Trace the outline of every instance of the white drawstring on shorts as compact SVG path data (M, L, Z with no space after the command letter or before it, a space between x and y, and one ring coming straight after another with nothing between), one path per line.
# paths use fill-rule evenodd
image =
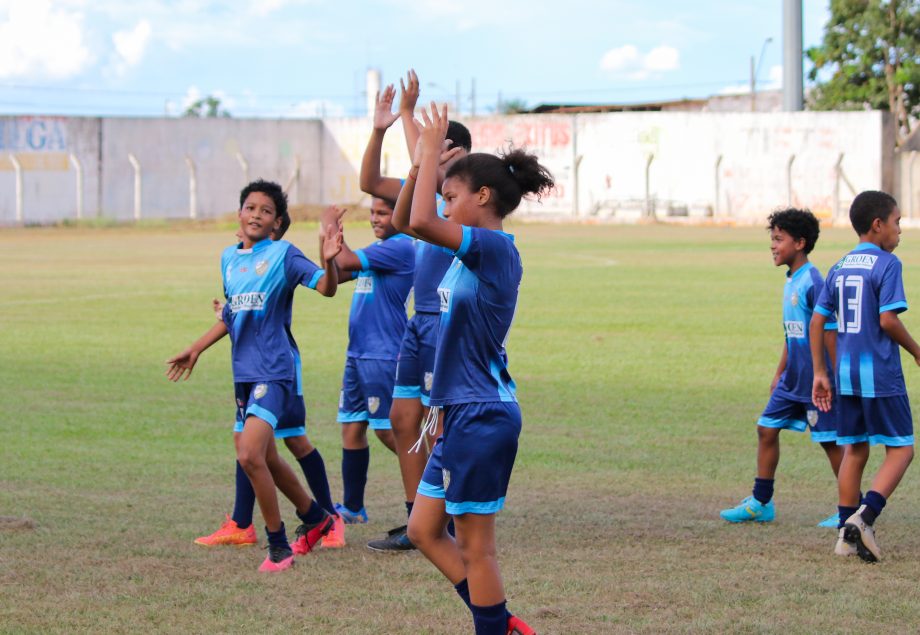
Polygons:
M420 451L425 438L426 433L433 437L436 435L438 419L441 408L436 406L429 408L429 411L425 421L422 426L419 437L416 443L410 448L409 453L416 453Z

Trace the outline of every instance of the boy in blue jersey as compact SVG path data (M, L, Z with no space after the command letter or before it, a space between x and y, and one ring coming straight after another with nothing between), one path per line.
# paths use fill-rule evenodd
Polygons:
M719 516L730 522L771 522L776 517L773 499L775 475L780 456L779 434L785 429L801 432L810 427L812 441L820 443L826 453L836 478L843 452L836 444L836 423L832 413L819 412L811 403L812 369L808 330L815 304L823 284L823 279L818 270L808 261L808 254L814 249L820 230L818 220L807 210L787 209L771 214L768 219L774 265L788 267L783 300L783 320L785 339L778 368L771 384L771 397L757 424L758 441L757 458L757 471L752 494L735 507L721 511ZM828 324L824 337L833 357L834 324ZM836 527L836 515L819 524Z
M904 348L920 366L920 349L897 315L907 309L900 261L892 253L899 243L901 213L894 198L884 192L866 191L855 197L850 209L851 224L859 237L859 244L839 261L828 274L811 322L811 344L814 373L813 402L824 412L830 410L833 392L825 361L823 342L817 337L830 317L837 314L836 383L839 394L834 407L838 410L837 443L846 447L838 478L839 500L839 531L834 553L844 556L855 554L869 563L880 560L880 551L874 536L873 524L902 478L913 457L913 424L900 358L899 346ZM867 493L860 499L860 488L863 472L869 457L869 445L885 445L885 457Z
M407 325L400 347L391 414L391 420L405 493L407 516L411 513L419 483L427 460L427 452L409 450L415 445L422 422L427 420L430 394L434 375L434 361L439 319L439 303L437 288L453 259L453 252L438 246L417 240L415 276L413 288L414 314ZM418 76L410 69L405 81L401 81L401 95L397 114L391 113L395 92L391 85L377 99L373 131L363 158L360 176L361 189L370 195L393 199L398 197L404 185L402 180L382 176L380 167L382 143L386 132L397 119L401 120L410 157L414 152L420 135L413 117L419 94ZM451 144L440 166L438 189L448 166L471 150L471 135L461 123L450 121L448 131ZM386 537L368 542L369 549L379 551L406 551L414 549L406 534L406 524L390 530ZM411 235L411 230L404 224L399 230ZM438 210L443 209L443 201L438 194ZM410 182L407 187L414 188L414 182Z
M297 286L304 285L330 297L336 293L338 273L333 260L341 248L341 231L328 226L322 252L324 268L320 269L290 243L270 241L271 233L279 228L287 210L287 199L279 185L259 180L251 183L241 191L239 218L243 238L240 244L226 249L221 260L226 302L222 321L214 326L186 350L169 360L168 378L173 381L188 378L202 352L228 333L231 337L233 370L238 413L244 424L237 448L237 457L252 485L264 519L270 552L258 570L266 572L282 571L292 565L295 552L289 544L278 506L276 486L291 500L302 523L298 528L297 553L307 553L333 526L333 517L311 499L288 464L278 456L274 441L274 431L302 423L303 401L296 384L296 360L285 324L290 315L293 293Z
M282 440L300 466L314 499L330 514L335 514L324 462L319 449L313 446L306 435L305 412L298 409L292 414L299 417L292 427L280 426L275 430L275 438ZM233 510L221 527L211 534L197 538L194 543L204 546L242 546L256 544L257 538L252 519L256 498L251 482L239 462L235 461L236 468L235 483L235 494ZM291 317L289 313L285 325L295 359L297 394L302 399L302 372L299 350L291 332ZM281 226L270 235L273 241L281 241L290 225L290 215L283 215L281 219ZM330 538L331 532L323 538L321 546L327 548L344 547L344 536ZM234 447L238 446L244 423L238 414L233 433ZM222 321L224 304L215 298L213 305L217 319ZM237 239L243 240L242 231L237 231Z
M392 204L376 196L371 204L370 221L377 241L362 249L351 250L343 239L340 253L336 257L341 282L355 280L355 286L349 317L349 341L337 419L342 425L343 452L342 469L344 495L342 504L335 508L344 523L367 523L364 496L370 457L366 429L371 428L387 448L396 452L390 420L390 409L400 342L407 322L406 303L412 284L415 265L415 252L412 240L408 236L398 233L392 224ZM323 225L338 225L340 216L333 211L324 215ZM341 523L338 519L335 531L341 531Z
M448 170L441 188L445 202L444 219L436 213L435 196L448 126L446 106L440 113L433 103L430 116L422 110L424 124L413 166L397 204L396 216L402 219L407 201L412 194L409 228L423 240L451 249L456 257L439 286L440 318L431 401L431 409L444 408L443 432L429 456L409 522L408 537L450 581L471 612L477 635L533 634L533 629L507 611L503 585L496 556L495 514L502 509L517 450L522 421L505 347L516 309L523 267L512 236L503 231L503 219L516 209L524 195L541 195L554 186L552 177L534 155L515 149L500 157L475 152L458 160ZM446 531L450 514L456 523L456 540ZM407 183L417 180L412 193Z

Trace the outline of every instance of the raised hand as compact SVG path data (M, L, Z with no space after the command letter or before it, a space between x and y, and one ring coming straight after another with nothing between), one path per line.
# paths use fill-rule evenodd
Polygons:
M404 116L413 117L420 92L418 77L414 69L410 69L407 73L406 80L400 79L400 98L398 112L400 116Z
M440 191L440 185L444 180L447 172L451 165L464 153L465 149L459 146L448 149L451 143L451 139L445 139L442 145L438 169L438 182Z
M329 223L325 228L322 244L322 257L325 262L330 262L341 252L343 241L343 235L340 223Z
M190 348L177 355L167 360L168 367L166 373L167 378L171 381L176 382L182 379L188 379L190 376L200 354L200 351Z
M447 104L443 105L439 113L436 102L430 102L430 114L425 108L421 110L422 121L419 127L420 131L419 143L423 155L432 154L440 158L449 123Z
M320 232L322 236L325 236L326 229L331 225L339 230L342 230L342 218L349 211L345 208L339 208L334 204L329 206L321 213L320 224Z
M382 131L387 129L399 118L399 114L392 113L392 107L395 96L395 89L391 83L384 90L382 94L378 91L376 98L373 125L375 130Z

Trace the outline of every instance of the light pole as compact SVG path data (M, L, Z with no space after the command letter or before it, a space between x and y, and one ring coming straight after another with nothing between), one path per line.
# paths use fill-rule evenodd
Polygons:
M755 67L755 58L751 55L750 62L750 83L751 105L751 112L756 112L756 82L766 49L769 43L771 43L773 39L772 37L767 37L763 43L759 57Z

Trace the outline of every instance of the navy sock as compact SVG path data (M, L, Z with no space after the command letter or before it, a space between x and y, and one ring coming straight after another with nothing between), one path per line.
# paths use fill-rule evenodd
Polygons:
M248 527L252 524L253 511L256 499L254 490L248 476L243 469L239 461L236 462L235 493L235 499L233 512L231 517L242 530Z
M344 495L343 502L346 508L353 512L357 512L364 508L364 495L369 465L369 447L355 450L343 449L342 470Z
M861 513L862 517L867 524L871 526L875 521L878 515L881 513L887 502L886 498L874 490L870 490L862 500L862 504L866 505L866 509Z
M265 530L268 538L268 542L270 546L276 547L289 548L288 541L284 524L283 521L278 531L274 532L269 531L266 526Z
M755 484L752 493L754 498L762 504L766 504L769 503L773 496L774 490L774 479L755 478Z
M318 449L314 449L313 451L297 460L301 467L314 498L318 504L330 514L335 514L334 506L331 498L331 494L324 462L322 457Z
M325 516L323 508L315 501L311 501L311 504L307 511L303 514L297 513L298 518L306 525L315 525L321 521L322 521Z
M471 604L470 609L473 615L474 626L476 635L506 635L508 627L508 620L505 601L495 605L483 607Z
M411 516L412 511L414 503L415 502L407 501L405 503L407 513L407 517Z
M839 517L838 524L838 529L844 526L846 520L858 510L858 507L838 506L838 513Z
M454 586L457 593L464 602L468 608L471 608L471 603L469 590L468 586L468 582L465 577L463 580Z

